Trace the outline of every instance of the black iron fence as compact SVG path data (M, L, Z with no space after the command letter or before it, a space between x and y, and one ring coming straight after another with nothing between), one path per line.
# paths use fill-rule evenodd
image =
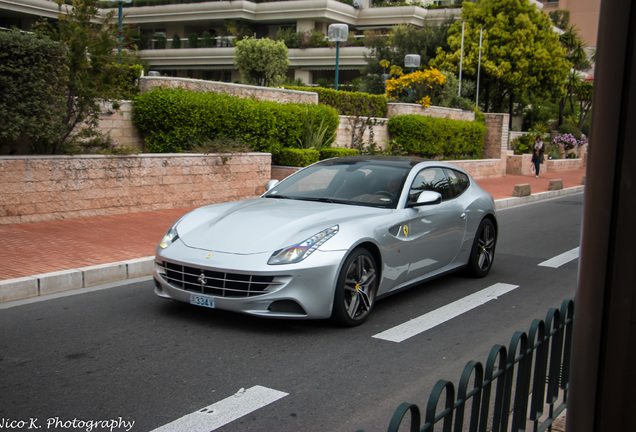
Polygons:
M439 422L444 432L459 432L463 431L496 432L533 430L538 432L551 428L553 422L566 407L567 402L574 307L574 301L565 299L560 309L550 309L545 320L535 320L527 333L515 332L507 349L501 345L494 345L484 367L480 362L471 361L466 364L455 393L455 386L448 380L439 380L431 391L422 423L422 413L417 405L410 403L402 403L393 414L388 427L389 432L408 427L411 432L433 431Z

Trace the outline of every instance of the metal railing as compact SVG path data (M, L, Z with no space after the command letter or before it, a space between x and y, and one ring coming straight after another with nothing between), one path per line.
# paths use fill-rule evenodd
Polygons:
M565 299L560 309L550 308L545 320L535 320L527 333L515 332L507 349L501 345L493 345L485 366L478 362L470 361L466 364L460 379L456 395L454 384L446 380L439 380L431 391L422 423L422 415L418 405L403 402L395 411L389 423L388 432L397 431L405 420L410 424L410 431L433 431L436 424L442 422L443 432L477 431L482 432L491 431L495 432L532 430L538 432L551 428L553 421L566 409L569 381L569 373L574 307L574 301ZM443 408L438 407L443 402Z

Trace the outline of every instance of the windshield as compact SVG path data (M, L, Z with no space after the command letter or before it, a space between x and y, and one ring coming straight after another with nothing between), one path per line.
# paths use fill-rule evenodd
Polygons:
M396 208L407 175L410 169L409 167L365 160L360 161L332 162L314 165L302 170L278 184L263 196L269 198L281 198L324 201L329 202L390 208Z

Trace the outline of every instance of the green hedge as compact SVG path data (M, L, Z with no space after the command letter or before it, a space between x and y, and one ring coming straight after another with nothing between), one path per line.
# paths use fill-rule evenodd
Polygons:
M349 156L356 156L360 154L359 150L355 149L334 147L327 148L322 148L320 151L320 160L338 157Z
M319 87L285 87L286 89L319 93L319 103L333 107L342 115L351 116L378 117L383 118L387 118L387 107L388 99L383 95L372 95L365 93L341 91Z
M276 165L289 166L304 167L319 161L320 157L320 152L316 150L310 149L284 148L273 155L272 163Z
M558 129L559 133L564 134L572 134L577 140L581 140L582 134L583 133L579 130L577 126L570 124L563 124L558 127Z
M312 164L321 160L337 157L350 156L358 156L360 153L357 149L329 147L327 148L323 148L319 151L311 149L285 148L274 154L273 153L272 161L274 165L303 167Z
M306 120L310 115L325 120L324 124L327 128L326 136L333 136L339 124L338 113L332 108L322 105L296 104L282 104L274 102L240 98L224 94L195 92L181 89L157 89L134 98L133 122L140 128L146 138L147 151L159 153L187 151L196 146L217 138L227 138L241 141L253 151L277 153L283 147L296 147L300 139L306 136Z
M389 118L388 129L395 142L401 146L407 153L428 158L438 156L452 159L477 157L481 156L486 128L483 124L477 122L463 121L429 117L418 115L403 115Z

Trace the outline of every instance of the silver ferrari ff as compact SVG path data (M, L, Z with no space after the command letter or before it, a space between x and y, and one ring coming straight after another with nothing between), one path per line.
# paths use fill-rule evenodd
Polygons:
M209 308L215 308L266 317L322 319L330 317L342 324L352 326L360 324L368 318L376 300L445 273L462 269L477 277L485 277L493 265L498 229L494 200L460 167L444 162L398 157L344 157L321 161L299 171L280 182L269 181L266 193L257 198L211 205L194 210L184 216L169 229L157 247L155 269L155 292L158 296Z

